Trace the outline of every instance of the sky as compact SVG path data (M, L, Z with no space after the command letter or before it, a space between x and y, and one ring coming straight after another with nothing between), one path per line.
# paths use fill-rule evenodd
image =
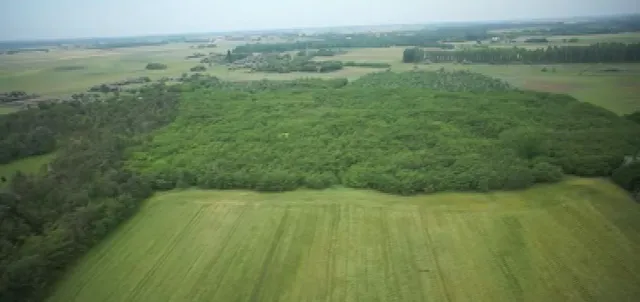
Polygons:
M63 38L125 36L164 34L318 27L358 25L399 24L419 24L445 22L547 18L602 15L624 13L640 13L640 1L636 0L270 0L93 0L0 0L0 40L50 39Z

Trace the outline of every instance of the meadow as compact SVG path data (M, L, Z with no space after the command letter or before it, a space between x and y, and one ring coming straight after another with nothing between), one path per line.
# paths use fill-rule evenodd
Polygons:
M0 56L0 91L21 90L40 94L46 97L66 97L74 93L85 92L90 86L136 77L147 76L154 80L164 77L178 77L197 64L198 60L187 60L185 57L196 52L208 52L213 51L222 53L240 42L226 42L216 48L206 49L191 49L194 44L186 43L176 43L158 46L145 46L130 48L112 49L55 49L47 53L24 53ZM169 67L164 70L148 70L144 67L151 62L157 62L165 64Z
M94 301L458 301L632 301L640 295L640 262L637 256L640 251L640 210L624 191L605 180L573 178L555 185L541 185L522 191L480 194L450 193L405 197L354 189L304 190L282 193L259 193L244 191L214 191L188 190L159 193L144 203L139 213L81 259L55 287L49 302Z

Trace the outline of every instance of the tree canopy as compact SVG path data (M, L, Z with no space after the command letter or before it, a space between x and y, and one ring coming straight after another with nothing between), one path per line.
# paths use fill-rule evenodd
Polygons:
M272 191L289 190L301 187L319 188L337 184L358 188L369 188L391 193L412 194L424 192L511 189L528 187L534 183L558 181L563 173L586 176L607 176L620 165L624 156L640 145L640 127L601 108L578 101L568 96L514 90L500 81L470 72L413 72L400 74L385 72L364 77L339 89L297 88L263 90L251 92L228 88L193 86L184 95L176 121L157 132L151 141L137 147L128 163L129 167L155 180L155 189L171 189L179 184L222 189L239 188Z
M512 63L544 64L553 63L588 63L605 62L609 63L622 62L636 62L640 61L640 43L627 44L621 43L598 43L593 45L583 46L550 46L546 48L535 49L517 48L519 47L507 48L490 48L466 49L451 51L425 50L418 48L409 48L404 51L403 60L406 63L412 63L424 61L437 62L461 62L507 64Z

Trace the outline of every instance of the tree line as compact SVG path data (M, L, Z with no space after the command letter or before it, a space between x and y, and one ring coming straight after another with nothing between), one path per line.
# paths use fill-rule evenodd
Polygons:
M380 36L365 34L339 35L323 36L321 40L307 41L300 41L284 43L260 43L241 45L234 48L232 53L238 54L242 53L246 54L255 53L267 53L293 51L312 49L360 48L375 48L397 46L415 46L452 49L453 45L438 42L440 37L436 36L425 36L418 33L409 34L397 33L391 33Z
M445 51L425 50L416 47L404 49L402 61L408 63L416 63L425 61L434 62L459 62L505 64L514 63L537 64L566 63L607 63L640 62L640 43L627 44L623 43L599 43L586 46L552 46L532 50L518 47L508 48L465 49L452 51Z
M84 102L74 101L45 105L1 117L3 130L11 130L9 136L2 132L3 147L18 142L30 153L27 145L46 145L42 152L51 151L52 137L57 139L55 159L40 174L34 175L17 174L11 179L7 189L0 190L0 301L33 301L45 299L50 284L60 277L64 270L104 237L121 222L136 212L138 205L152 193L151 182L123 165L127 149L142 140L145 134L171 121L177 109L178 93L169 91L168 87L159 84L142 89L138 95L130 97L111 98L102 102ZM35 135L36 131L42 131L43 135Z

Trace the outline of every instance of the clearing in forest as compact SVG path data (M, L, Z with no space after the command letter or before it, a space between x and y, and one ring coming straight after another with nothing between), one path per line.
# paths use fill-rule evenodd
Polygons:
M639 209L623 191L606 181L597 179L572 179L558 184L539 186L523 191L482 194L454 193L401 197L361 190L337 189L266 194L243 191L211 191L189 190L158 194L144 205L139 213L83 258L56 287L49 301L297 301L622 301L630 301L640 295L640 236Z

